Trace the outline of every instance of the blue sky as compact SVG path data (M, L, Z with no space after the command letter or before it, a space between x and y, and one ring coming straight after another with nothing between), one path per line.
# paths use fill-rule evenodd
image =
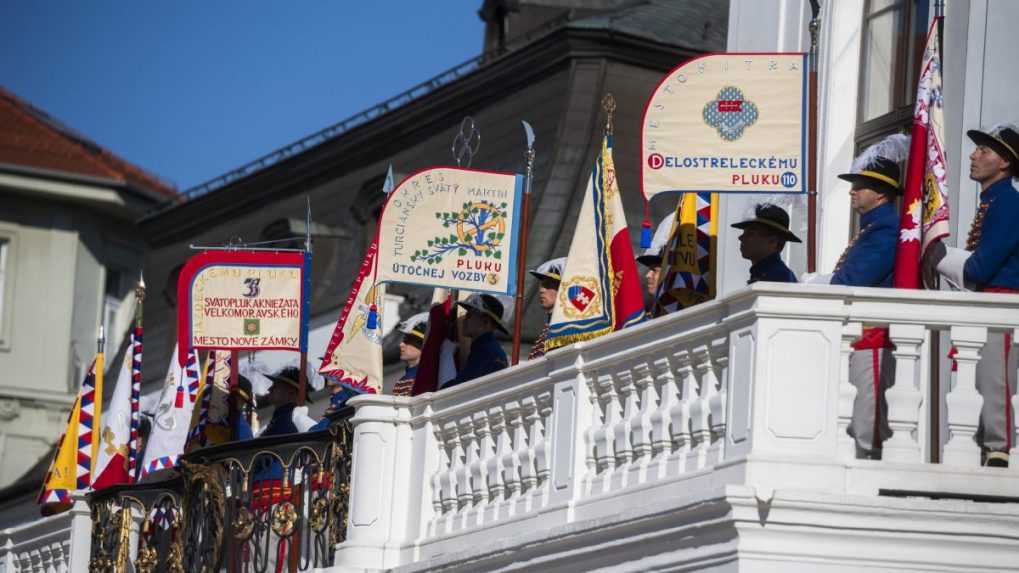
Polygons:
M11 0L0 3L0 84L112 151L184 189L202 182L369 107L480 53L484 26L476 14L482 0L395 1L305 0L285 2L227 0L175 0L170 2Z

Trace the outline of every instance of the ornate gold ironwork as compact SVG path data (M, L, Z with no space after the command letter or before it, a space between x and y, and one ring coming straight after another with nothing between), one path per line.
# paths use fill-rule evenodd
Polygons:
M179 540L174 542L169 551L167 558L167 571L170 573L184 573L183 560L183 555Z
M308 522L315 531L320 532L324 530L328 524L329 513L331 504L327 497L320 497L313 502L311 509L311 514Z
M274 532L281 537L289 537L293 532L298 516L294 506L290 501L285 501L273 507L271 525Z
M135 568L138 573L151 573L154 571L157 564L157 551L152 546L145 546L139 549L138 556L135 561Z
M254 517L248 508L238 505L236 509L236 514L232 523L233 535L233 539L239 542L244 542L251 538L254 530L255 522Z

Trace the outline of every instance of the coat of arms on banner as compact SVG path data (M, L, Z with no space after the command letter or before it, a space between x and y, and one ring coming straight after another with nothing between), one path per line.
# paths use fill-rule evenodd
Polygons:
M579 276L573 278L559 290L561 306L564 315L568 318L581 318L599 315L602 311L600 298L598 294L599 287L596 277L587 277Z
M719 136L727 141L734 141L740 138L746 128L755 124L759 114L756 104L745 99L742 90L733 86L725 86L714 100L710 101L704 106L703 115L706 124L716 129Z

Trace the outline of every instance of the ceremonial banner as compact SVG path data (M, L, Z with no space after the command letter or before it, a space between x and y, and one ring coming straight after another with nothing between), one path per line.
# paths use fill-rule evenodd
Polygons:
M261 350L281 350L306 351L310 288L310 256L301 252L280 252L218 250L201 253L190 258L181 271L178 287L178 340L181 364L188 349Z
M736 192L807 193L807 80L806 55L801 53L734 53L705 55L682 64L665 76L646 104L642 122L642 189L646 199L665 192Z
M150 473L176 466L180 453L183 453L200 381L199 365L195 351L188 352L182 367L177 360L177 349L175 348L171 358L164 384L154 416L152 431L146 445L141 472L142 479Z
M385 295L385 285L374 281L373 275L378 255L378 236L370 244L333 332L320 366L319 371L322 375L358 392L381 393L383 375L382 342L383 330L381 320Z
M424 169L408 177L388 197L380 222L377 280L485 292L495 294L515 293L518 226L523 180L521 175L448 167Z
M196 400L198 408L193 410L188 437L184 449L186 453L202 447L228 442L233 439L230 421L230 406L229 402L230 386L230 351L217 350L210 352L206 362L206 372Z
M129 350L125 353L114 391L103 419L99 436L101 443L99 447L93 488L98 490L113 485L131 483L134 477L129 470L130 449L132 440L132 429L137 411L137 403L133 397L134 362L135 338L136 330L132 329Z
M100 411L102 402L103 372L104 355L100 352L96 356L84 379L80 390L70 412L66 428L57 445L56 452L46 475L37 501L41 504L42 515L50 515L69 509L71 504L71 494L75 491L85 491L91 487L93 462L96 458L99 442L94 437L94 431L101 419Z
M545 343L546 349L557 348L577 341L588 340L642 321L645 317L642 290L630 239L613 161L611 136L606 135L589 179L551 318Z
M921 259L927 248L932 242L950 234L947 167L944 149L944 120L941 65L941 50L937 30L941 18L936 18L930 28L923 57L914 110L909 159L903 195L899 242L897 247L893 286L897 288L921 288Z
M715 265L717 237L717 217L718 195L711 193L685 193L679 202L672 231L663 250L661 275L655 305L655 315L660 316L715 298Z

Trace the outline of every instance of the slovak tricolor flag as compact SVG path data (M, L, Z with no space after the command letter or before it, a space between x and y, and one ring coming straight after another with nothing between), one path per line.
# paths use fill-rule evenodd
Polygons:
M589 340L643 321L645 317L642 291L626 221L612 155L612 135L605 135L585 193L546 338L546 349L556 348L578 341Z

